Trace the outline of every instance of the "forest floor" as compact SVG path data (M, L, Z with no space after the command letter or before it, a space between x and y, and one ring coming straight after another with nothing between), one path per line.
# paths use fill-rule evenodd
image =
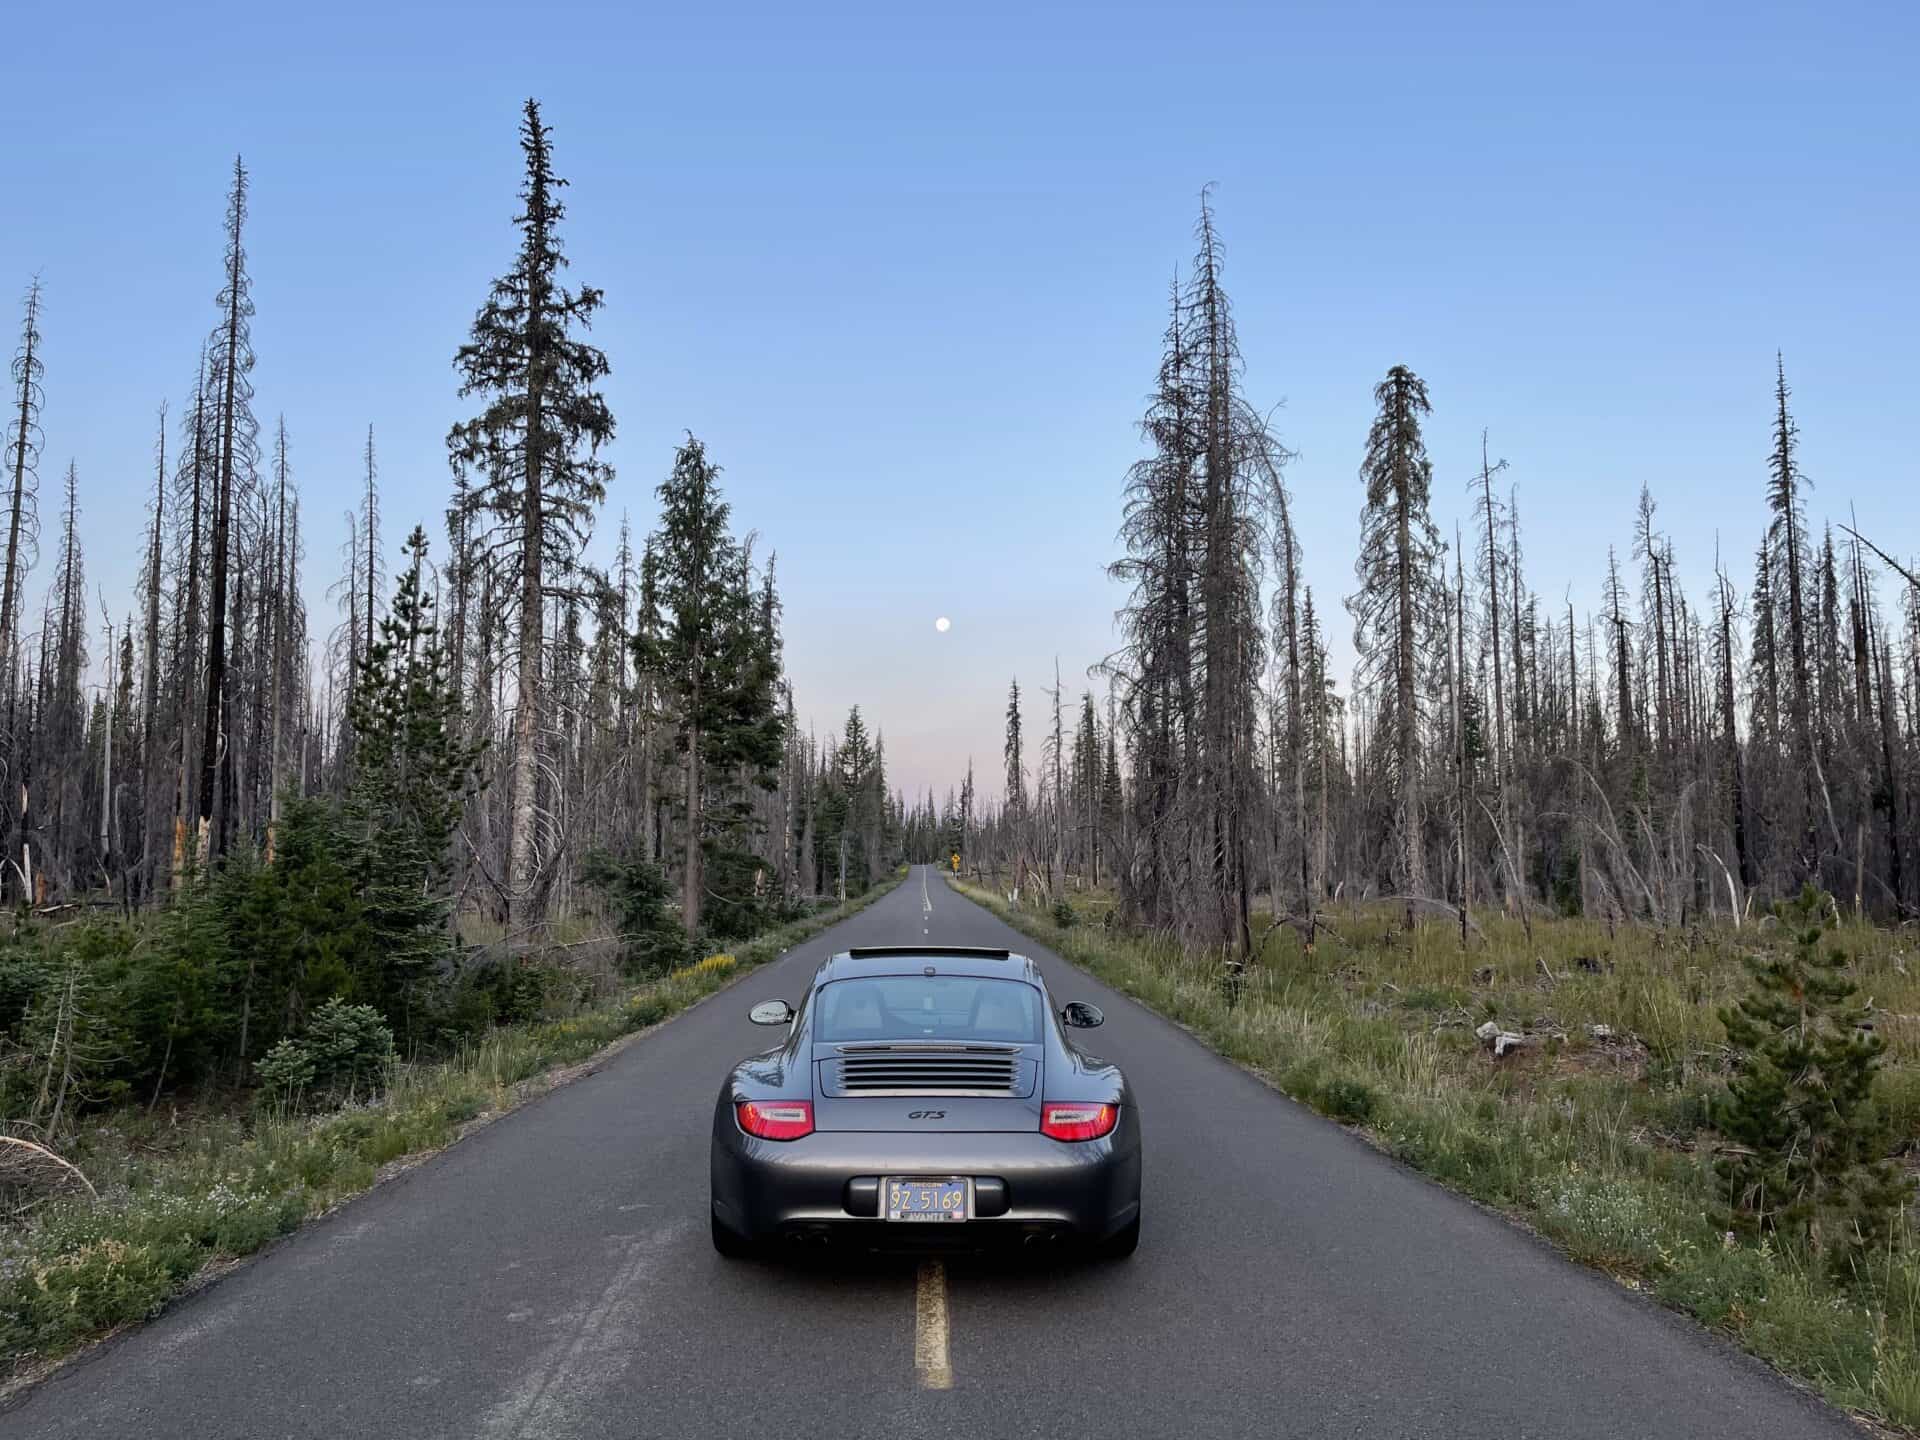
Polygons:
M1710 1113L1729 1070L1720 1010L1746 988L1743 957L1770 938L1766 925L1662 931L1535 915L1531 935L1516 917L1477 913L1478 934L1463 949L1458 925L1435 919L1407 933L1402 912L1386 907L1334 906L1314 947L1288 926L1268 929L1257 959L1233 988L1222 956L1189 954L1165 938L1129 935L1112 926L1113 896L1094 890L1073 893L1071 926L974 884L949 883L1297 1099L1356 1129L1404 1162L1526 1224L1581 1260L1692 1315L1859 1416L1920 1434L1920 1237L1910 1210L1897 1245L1850 1285L1835 1285L1820 1264L1789 1248L1736 1243L1718 1226ZM1853 957L1852 973L1887 1044L1879 1088L1904 1138L1909 1168L1920 1167L1920 944L1913 934L1844 923L1828 937ZM1488 1022L1521 1040L1498 1059L1476 1032Z
M643 984L615 983L529 1023L499 1026L451 1057L396 1064L381 1093L317 1109L268 1105L257 1094L162 1098L155 1106L132 1104L85 1115L61 1154L83 1180L47 1168L39 1194L16 1175L7 1189L16 1206L0 1216L0 1397L39 1378L74 1348L159 1312L170 1300L221 1275L269 1242L549 1090L597 1067L615 1048L878 899L900 883L897 877L844 904L732 946L728 952ZM567 944L595 954L595 970L611 939L574 937Z

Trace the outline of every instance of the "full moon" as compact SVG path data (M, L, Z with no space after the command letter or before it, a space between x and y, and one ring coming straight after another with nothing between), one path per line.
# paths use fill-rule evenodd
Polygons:
M942 616L936 619L935 624L936 631L944 633L950 629L951 623L948 617Z

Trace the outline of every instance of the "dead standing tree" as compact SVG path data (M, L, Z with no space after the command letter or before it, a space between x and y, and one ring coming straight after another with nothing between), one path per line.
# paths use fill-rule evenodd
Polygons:
M0 684L6 692L0 699L0 740L6 747L0 759L5 779L17 788L21 783L23 741L18 710L18 689L21 670L18 637L25 574L32 566L37 538L37 468L41 439L39 416L44 397L40 331L41 288L37 278L31 283L25 300L20 341L9 370L13 388L3 451L8 489L4 574L0 576ZM24 846L25 834L17 838Z
M30 568L37 536L37 468L41 439L39 416L44 397L40 331L41 287L37 278L30 285L24 304L21 338L10 369L13 389L4 453L8 483L7 532L4 573L0 578L0 672L8 677L9 691L16 666L15 654L21 592L26 571Z
M1130 472L1122 540L1128 552L1109 572L1132 587L1121 617L1124 648L1102 668L1119 686L1127 710L1135 775L1135 846L1120 879L1128 911L1148 926L1171 926L1192 943L1229 948L1242 960L1251 953L1252 846L1262 803L1258 750L1258 680L1264 653L1260 589L1285 450L1240 391L1242 364L1230 300L1222 282L1222 249L1208 197L1203 193L1192 278L1176 292L1154 399L1141 429L1155 451Z
M211 358L216 399L214 492L209 570L208 630L205 704L202 719L196 842L198 860L203 864L223 847L227 816L234 797L216 795L223 741L227 739L228 593L230 562L234 550L236 508L253 482L257 458L257 427L251 412L252 387L248 377L254 362L248 322L254 314L242 240L247 211L248 175L240 158L236 156L228 204L225 283L217 299L224 315L212 341ZM218 836L215 832L216 799L223 799Z
M1489 641L1487 648L1492 667L1494 781L1498 794L1498 843L1505 857L1511 860L1513 767L1508 746L1507 682L1509 671L1503 653L1501 625L1506 599L1501 581L1509 559L1496 537L1504 508L1492 490L1492 478L1509 468L1507 460L1489 461L1486 430L1482 431L1482 467L1472 486L1480 521L1476 562L1477 576L1484 588ZM1523 876L1513 873L1509 864L1505 892L1509 903L1525 904ZM1510 670L1516 690L1521 676L1517 665ZM1515 729L1522 723L1520 715L1515 714ZM1459 621L1465 630L1464 606ZM1517 636L1517 605L1513 627Z
M1110 577L1129 586L1128 599L1119 613L1122 647L1102 668L1122 695L1132 772L1133 844L1117 871L1123 911L1135 922L1154 929L1170 924L1175 899L1185 887L1189 848L1180 834L1187 809L1185 787L1195 782L1190 766L1194 713L1191 624L1193 576L1192 491L1194 422L1186 321L1180 285L1176 279L1154 397L1140 428L1153 453L1130 467L1119 539L1127 553L1108 568Z

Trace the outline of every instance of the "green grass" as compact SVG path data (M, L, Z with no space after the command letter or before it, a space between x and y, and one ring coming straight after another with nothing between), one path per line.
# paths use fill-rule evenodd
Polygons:
M899 877L846 904L734 946L731 964L710 960L596 1003L576 1003L531 1023L496 1028L444 1061L397 1064L383 1094L324 1114L312 1114L265 1106L129 1106L86 1117L67 1153L100 1192L97 1200L70 1195L40 1204L0 1230L0 1375L24 1376L88 1340L151 1316L210 1267L244 1257L373 1184L383 1165L442 1148L471 1120L505 1111L532 1094L549 1072L587 1060L615 1041L675 1014L877 899L899 883Z
M1398 1159L1538 1229L1574 1257L1699 1318L1843 1407L1920 1434L1920 1248L1909 1224L1898 1247L1850 1287L1835 1286L1809 1258L1775 1246L1730 1245L1717 1226L1708 1112L1725 1079L1724 1034L1716 1013L1745 986L1742 956L1768 937L1763 929L1657 932L1535 917L1531 942L1516 918L1476 915L1483 933L1463 952L1458 929L1437 920L1408 935L1400 918L1385 910L1337 908L1328 915L1339 935L1308 949L1291 928L1270 932L1232 997L1222 957L1189 954L1163 937L1132 936L1109 922L1113 898L1096 892L1073 895L1074 926L952 878L956 889L1324 1114L1355 1126ZM1920 1134L1920 972L1909 936L1848 924L1831 938L1857 958L1853 969L1888 1044L1880 1088L1906 1135ZM1531 1041L1511 1059L1495 1063L1472 1033L1487 1018Z

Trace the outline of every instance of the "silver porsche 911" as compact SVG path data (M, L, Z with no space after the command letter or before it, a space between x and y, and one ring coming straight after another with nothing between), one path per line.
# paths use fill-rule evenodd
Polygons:
M843 1242L866 1248L987 1248L1002 1245L1067 1245L1118 1259L1134 1252L1140 1233L1142 1149L1137 1107L1120 1070L1081 1051L1067 1033L1104 1022L1097 1007L1075 1001L1056 1010L1035 964L1004 950L912 946L849 950L822 963L797 1009L778 999L753 1006L754 1023L788 1027L783 1044L737 1064L718 1093L711 1142L712 1243L722 1255L740 1257L775 1241L802 1246Z

